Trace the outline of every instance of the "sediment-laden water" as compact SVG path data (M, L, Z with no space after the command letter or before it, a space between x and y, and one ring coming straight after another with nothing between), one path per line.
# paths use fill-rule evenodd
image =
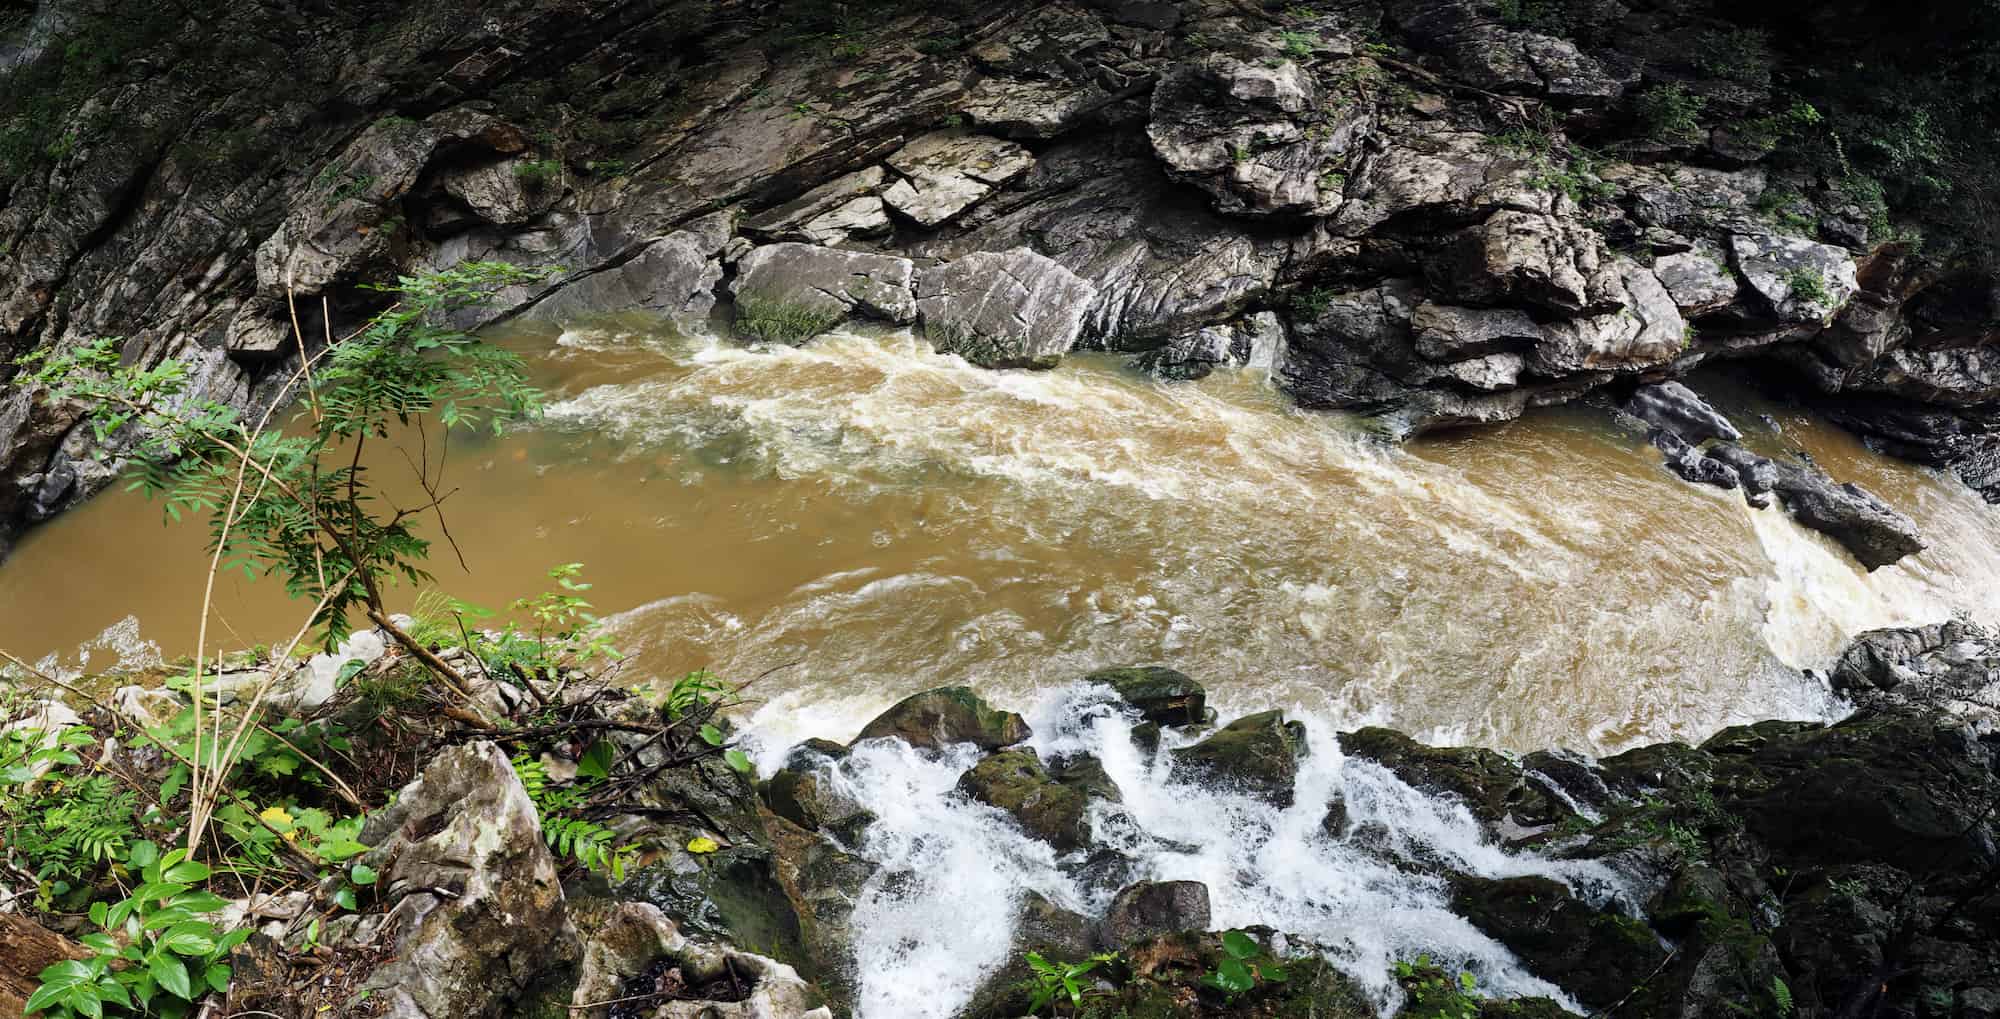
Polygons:
M981 371L905 335L831 335L801 349L753 350L618 320L560 330L519 327L506 336L553 394L546 420L503 435L452 441L445 522L465 568L434 526L438 586L495 608L539 589L548 566L583 561L637 683L706 666L733 680L763 674L749 731L768 769L797 738L849 736L894 699L923 688L961 682L1031 714L1042 755L1094 752L1125 796L1098 826L1152 877L1208 883L1218 927L1267 923L1308 939L1392 1006L1391 961L1421 952L1476 973L1487 992L1535 995L1553 990L1446 908L1447 890L1408 859L1445 857L1465 873L1551 875L1600 903L1628 894L1609 871L1501 852L1460 808L1421 795L1370 763L1344 760L1332 734L1360 723L1390 724L1435 742L1608 751L1754 719L1831 717L1843 709L1805 668L1822 667L1854 632L1963 614L2000 620L2000 514L1951 479L1870 454L1845 435L1715 380L1696 382L1767 454L1805 450L1838 479L1861 482L1918 520L1933 548L1874 575L1782 513L1672 479L1641 439L1592 408L1551 409L1515 424L1391 448L1349 420L1292 409L1254 368L1168 386L1091 355L1047 373ZM1088 915L1107 905L1001 815L952 793L967 761L879 743L858 749L832 776L881 815L855 850L882 865L858 906L856 961L864 1017L947 1016L1010 953L1012 904L1029 890ZM115 492L30 535L0 570L0 645L56 668L97 670L190 651L206 559L202 526L162 527L158 506ZM1178 782L1163 757L1140 754L1113 709L1075 681L1098 666L1169 662L1205 682L1225 717L1278 706L1307 722L1313 748L1289 811ZM216 634L227 647L281 641L300 619L274 583L223 577ZM380 449L372 468L393 499L418 500L402 451ZM1338 795L1373 841L1366 847L1318 828L1327 802Z
M1704 387L1766 452L1806 449L1838 479L1862 482L1916 518L1934 548L1875 575L1784 515L1670 478L1644 443L1595 409L1554 409L1515 424L1389 448L1343 418L1294 410L1253 369L1170 386L1132 373L1110 358L1077 357L1050 373L984 372L901 334L828 336L802 349L761 350L658 333L646 322L612 321L564 330L520 328L507 335L553 392L546 421L502 437L453 441L446 521L470 572L442 542L433 563L441 588L496 608L537 589L551 564L584 561L595 601L636 654L627 675L641 678L708 666L738 679L794 662L754 688L767 738L847 734L899 695L958 681L1023 701L1104 664L1166 660L1208 682L1225 713L1275 706L1397 726L1434 741L1605 750L1763 717L1814 717L1839 709L1795 668L1821 666L1854 631L1963 613L2000 616L2000 515L1948 478L1870 454L1840 432L1713 382ZM191 651L203 567L201 525L162 526L157 505L117 492L31 534L0 572L0 647L98 669L122 656ZM299 612L270 583L222 582L220 639L237 646L282 640ZM381 450L373 468L390 490L416 500L401 453Z

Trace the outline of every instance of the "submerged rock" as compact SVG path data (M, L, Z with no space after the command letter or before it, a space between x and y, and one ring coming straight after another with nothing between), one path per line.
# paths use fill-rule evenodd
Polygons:
M971 743L989 752L1024 741L1033 734L1020 714L994 709L968 687L959 686L933 689L909 697L887 710L862 729L855 741L895 736L918 748L939 748L959 743Z
M1527 775L1520 764L1490 749L1429 746L1393 730L1372 726L1338 736L1344 754L1380 763L1407 784L1425 791L1450 795L1464 803L1478 821L1492 829L1507 824L1522 828L1553 824L1572 812Z
M1815 467L1778 463L1774 490L1792 516L1803 525L1828 535L1850 551L1870 572L1922 551L1927 547L1913 521L1869 491L1851 483L1837 484Z
M1143 720L1165 726L1197 725L1209 721L1205 689L1185 674L1162 666L1134 666L1099 670L1084 677L1084 683L1109 686L1127 704L1138 711Z
M1284 808L1292 803L1300 758L1307 752L1304 723L1286 720L1283 712L1274 710L1246 716L1231 723L1197 744L1169 751L1177 770L1193 781L1238 791Z

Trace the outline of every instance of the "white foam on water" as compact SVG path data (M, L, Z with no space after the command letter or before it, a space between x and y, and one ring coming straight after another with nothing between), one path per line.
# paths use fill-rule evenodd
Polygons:
M1045 761L1085 752L1096 756L1124 794L1121 805L1101 805L1092 820L1097 840L1134 860L1133 880L1198 880L1209 888L1214 930L1266 924L1301 940L1358 981L1388 1016L1403 1000L1391 974L1395 961L1422 955L1475 974L1484 993L1500 996L1547 995L1576 1008L1559 989L1529 973L1511 953L1449 910L1446 880L1418 861L1442 862L1455 871L1496 878L1536 874L1563 882L1592 903L1616 909L1634 898L1621 877L1600 863L1557 861L1506 851L1487 841L1464 806L1418 792L1376 764L1343 756L1328 718L1305 715L1309 745L1288 810L1176 775L1167 749L1184 742L1170 735L1158 754L1144 754L1129 738L1135 717L1101 688L1071 686L1046 693L1030 711L1031 745ZM1083 888L1066 864L1047 845L1025 835L1006 814L956 793L959 776L980 758L968 745L930 756L895 740L874 740L828 770L829 782L879 814L855 850L881 867L864 889L853 919L861 1019L944 1019L969 1002L982 980L1010 961L1015 913L1029 891L1088 916L1102 916L1116 888ZM1329 804L1344 800L1350 823L1341 836L1322 829Z

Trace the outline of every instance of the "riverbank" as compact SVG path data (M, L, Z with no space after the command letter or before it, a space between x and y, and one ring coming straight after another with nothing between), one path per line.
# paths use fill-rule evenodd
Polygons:
M389 651L326 693L287 679L274 688L292 720L273 726L302 745L339 727L340 759L387 761L376 773L263 775L252 797L291 787L287 823L315 796L339 816L327 778L371 801L415 776L357 831L363 849L313 883L291 878L224 909L225 924L259 929L234 955L227 1006L301 1015L527 1014L620 999L609 1015L926 1016L1025 1015L1036 987L1026 953L1067 966L1102 957L1077 979L1084 1014L1178 1015L1577 1014L1838 1014L1855 1007L1954 1017L1989 1015L2000 958L1993 803L2000 802L1993 724L2000 646L1985 630L1955 625L1872 635L1854 645L1830 679L1860 710L1837 724L1765 723L1603 758L1428 747L1384 728L1338 733L1278 711L1214 720L1200 683L1161 667L1092 674L1019 716L958 688L917 695L872 721L851 746L811 740L754 781L674 716L604 689L580 698L561 722L508 723L484 735L410 700L383 710L381 683L404 665ZM631 849L614 872L547 845L547 790L607 765L620 796L595 818ZM144 743L107 740L80 755L91 772L171 767ZM526 688L489 681L474 693L497 719L535 714ZM175 714L173 695L130 691L112 699L124 713ZM65 935L81 933L45 889L32 915ZM84 712L101 737L121 727L108 713ZM594 717L632 727L589 737ZM293 845L330 846L324 827Z

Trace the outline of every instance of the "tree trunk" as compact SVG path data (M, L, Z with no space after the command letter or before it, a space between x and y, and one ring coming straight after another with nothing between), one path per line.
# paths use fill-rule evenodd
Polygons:
M39 973L45 968L61 960L86 958L90 953L78 945L18 914L0 913L0 1019L12 1019L22 1016L26 1000L41 983Z

